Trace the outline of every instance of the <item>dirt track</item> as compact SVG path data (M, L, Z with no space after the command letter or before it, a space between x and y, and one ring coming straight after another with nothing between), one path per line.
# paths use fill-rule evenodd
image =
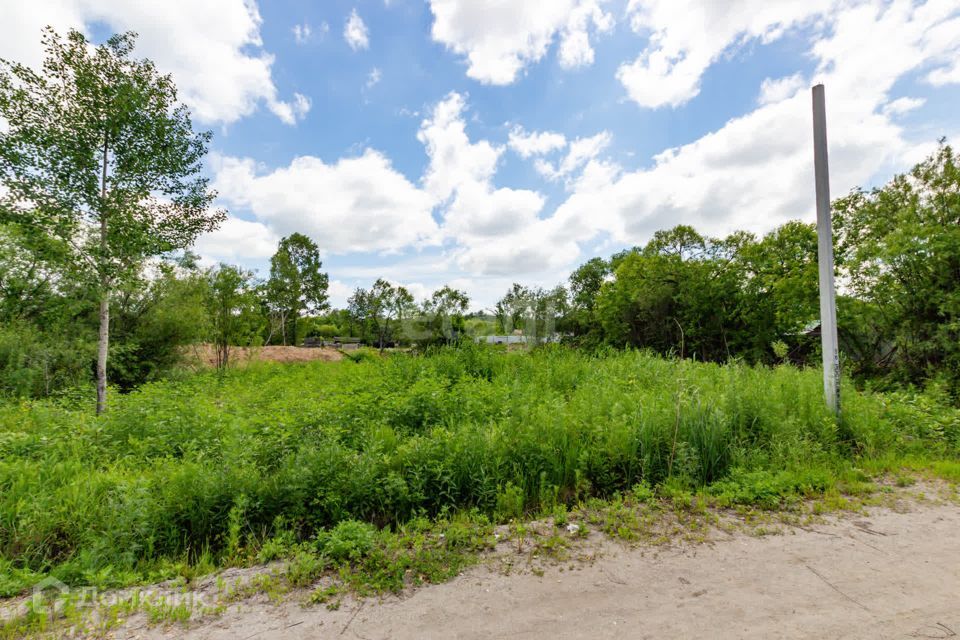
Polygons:
M293 600L279 606L250 602L191 628L148 628L138 624L120 631L116 637L272 640L283 638L359 638L367 640L420 638L551 638L899 638L946 638L960 635L960 509L954 504L918 503L904 513L876 509L866 516L847 516L827 524L763 537L717 532L713 543L672 548L651 547L630 549L606 542L602 556L591 564L574 562L561 568L548 568L542 577L531 573L507 576L485 567L475 568L449 583L422 589L407 597L346 603L336 612L320 606L306 609Z

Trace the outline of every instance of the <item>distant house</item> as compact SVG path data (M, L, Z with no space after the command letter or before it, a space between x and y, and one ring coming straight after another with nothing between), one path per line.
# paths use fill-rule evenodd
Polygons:
M478 336L474 339L477 343L498 344L504 344L508 345L515 344L527 344L527 337L520 335L490 335L488 336Z
M344 350L351 350L359 348L361 339L357 337L335 337L331 338L311 337L306 337L303 342L303 347L313 348L322 347L331 347Z
M521 335L500 335L478 336L474 339L478 343L514 345L514 344L543 343L552 343L559 342L561 338L560 334L555 333L545 338L540 339Z

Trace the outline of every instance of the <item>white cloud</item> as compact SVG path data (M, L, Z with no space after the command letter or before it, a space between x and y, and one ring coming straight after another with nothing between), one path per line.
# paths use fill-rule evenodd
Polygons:
M328 285L327 291L330 304L334 308L346 308L348 299L353 295L354 288L338 279L330 279Z
M547 179L554 180L570 176L574 172L582 167L589 161L595 158L608 147L612 140L610 132L605 131L586 138L578 138L570 143L567 155L556 165L550 163L542 159L538 159L535 164L536 170Z
M292 31L296 44L303 45L316 39L323 40L329 32L330 26L326 21L322 21L316 28L305 22L293 26Z
M508 146L524 159L537 155L544 155L565 147L567 142L565 136L559 133L550 131L538 132L527 132L520 126L516 126L509 132Z
M366 86L367 89L371 89L381 81L382 77L382 73L380 69L375 66L369 73L367 77Z
M292 29L295 41L298 44L305 44L311 39L312 33L312 29L310 25L306 23L301 24L296 24Z
M590 238L591 233L607 232L623 243L644 242L654 230L684 223L718 236L739 228L762 232L789 219L809 218L813 209L810 92L795 90L799 82L789 78L767 89L758 109L729 121L722 128L690 143L660 153L653 168L588 180L582 177L578 187L553 215ZM832 193L839 196L855 186L904 168L931 145L910 143L891 116L918 105L911 98L890 99L889 93L897 80L909 72L922 69L931 55L943 55L943 49L931 50L929 33L956 11L955 4L945 0L932 0L918 7L905 0L891 3L845 6L832 17L829 33L813 42L811 52L817 63L814 81L826 85Z
M355 51L369 48L369 32L367 27L364 22L355 9L353 9L345 24L343 35L345 40L351 48Z
M270 228L259 222L245 220L230 216L222 223L219 228L198 238L194 246L194 250L209 261L235 261L243 259L260 259L269 258L276 251L279 238Z
M762 81L758 103L762 105L778 102L789 98L808 85L802 74L798 73L790 76L775 79L767 78Z
M554 242L550 225L538 217L545 203L545 197L537 191L495 187L494 179L498 162L505 148L483 140L472 142L467 134L464 116L466 104L462 95L453 92L435 106L430 116L422 122L418 138L424 143L430 162L424 180L425 187L438 201L448 203L443 210L442 236L454 241L456 246L452 254L455 265L471 274L522 274L552 269L569 260L579 251L575 242Z
M890 102L883 107L883 113L886 115L896 116L905 114L922 106L927 101L923 98L905 97L901 97Z
M463 96L453 92L435 106L429 117L422 122L418 138L425 146L430 162L423 180L426 190L440 201L447 200L461 185L469 183L488 183L494 174L503 148L494 146L487 141L472 143L467 136L462 113L466 106Z
M767 0L727 0L723 2L704 2L700 0L630 0L627 11L634 31L649 36L648 45L633 62L622 64L616 75L632 100L645 107L679 106L697 95L700 89L700 79L708 67L729 49L756 39L766 43L776 40L788 30L827 10L834 0L809 0L786 2L771 2Z
M949 84L955 84L960 83L960 61L955 61L952 66L945 66L932 70L927 76L927 81L934 86L941 86Z
M361 156L341 159L334 164L326 164L321 159L310 156L297 157L287 166L267 172L260 172L252 160L227 157L215 159L216 187L225 202L236 207L245 207L280 236L299 231L310 236L325 253L341 253L394 250L431 241L438 230L431 213L435 201L393 168L389 160L378 151L367 149Z
M615 23L612 15L603 11L599 2L580 2L571 12L565 27L562 32L558 56L561 66L568 69L592 65L594 60L594 51L590 43L589 28L592 22L598 32L610 31Z
M458 54L466 56L468 65L467 75L483 83L499 85L511 84L523 68L542 59L557 35L560 39L559 60L567 68L591 64L594 56L589 37L590 26L599 31L611 29L614 19L602 9L605 0L551 0L544 2L519 2L515 0L488 0L482 3L471 0L429 0L434 19L431 33L434 40L445 45Z
M289 103L283 102L270 105L271 111L285 123L291 125L303 119L309 111L312 105L311 99L299 93L295 93L293 102Z
M841 4L814 18L796 18L797 9L778 22L763 11L745 26L728 27L720 45L690 41L689 47L709 49L706 66L746 40L775 38L791 26L818 19L815 28L805 32L814 69L762 82L755 107L703 136L657 154L651 167L630 170L605 157L613 139L611 131L572 140L559 131L528 131L515 125L505 142L470 137L468 104L462 94L451 93L425 111L418 135L429 161L418 185L406 180L377 151L327 164L316 158L296 158L289 166L270 171L258 170L250 160L224 159L217 171L217 186L237 206L247 207L276 237L297 229L311 234L327 252L419 249L415 258L336 273L343 280L384 276L421 285L426 292L451 279L468 289L477 306L494 301L514 279L533 284L556 284L581 258L581 248L593 240L621 245L646 242L654 230L685 222L713 236L741 228L762 233L791 218L813 219L813 189L809 84L826 83L833 195L906 168L933 144L915 144L899 116L922 105L922 99L894 94L902 78L948 69L960 51L950 28L958 7L952 0L930 0L916 6L908 0ZM528 159L548 178L562 181L568 192L557 208L548 209L545 193L498 185L498 165L507 148ZM649 45L656 51L677 36L665 36ZM702 68L691 86L697 90ZM744 2L732 6L743 14ZM672 83L674 70L663 76Z
M925 33L925 53L937 66L928 73L926 77L927 82L936 87L960 83L960 8L952 19L944 20Z
M69 29L103 22L112 31L134 30L140 34L136 54L153 59L160 70L172 73L182 99L199 122L229 124L255 112L259 105L264 104L281 118L285 118L289 105L279 97L271 75L273 56L264 50L260 34L261 19L255 3L245 0L170 0L166 2L129 2L125 0L38 0L30 2L6 2L0 22L0 57L19 61L36 67L42 61L41 30L48 23L63 34Z

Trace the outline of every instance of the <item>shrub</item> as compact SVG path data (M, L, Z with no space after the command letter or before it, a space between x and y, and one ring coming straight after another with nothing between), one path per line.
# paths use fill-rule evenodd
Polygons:
M347 560L356 561L367 555L373 547L376 534L376 528L368 523L351 520L339 522L331 531L322 531L317 535L316 545L319 552L331 559L338 562Z

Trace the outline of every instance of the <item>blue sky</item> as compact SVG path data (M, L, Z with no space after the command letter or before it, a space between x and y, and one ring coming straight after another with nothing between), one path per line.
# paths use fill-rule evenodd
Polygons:
M317 240L332 281L332 302L342 305L352 289L381 276L406 285L419 297L446 283L468 290L476 308L490 305L515 281L551 287L586 259L645 241L654 230L686 222L716 236L741 228L761 233L791 219L813 220L809 86L822 80L827 88L833 194L881 183L927 154L940 136L954 137L960 125L960 8L954 0L806 0L802 2L661 0L355 0L301 1L175 0L165 3L131 3L119 0L45 0L13 6L0 30L0 56L37 63L41 25L82 28L93 40L126 28L141 33L139 51L173 75L199 126L215 131L207 170L231 216L222 229L196 244L204 260L238 263L263 273L279 237L297 230Z

